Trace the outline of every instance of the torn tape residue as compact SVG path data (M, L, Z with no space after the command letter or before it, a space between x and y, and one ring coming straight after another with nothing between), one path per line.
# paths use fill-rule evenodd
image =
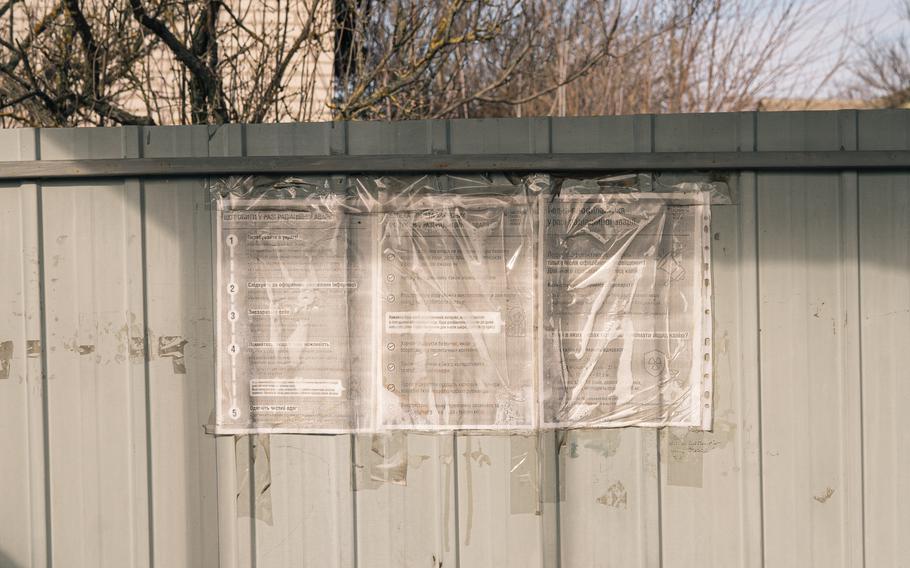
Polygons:
M27 340L26 345L26 356L29 358L38 358L41 354L41 340Z
M408 461L408 449L407 434L403 432L393 432L368 435L362 435L355 437L355 490L376 489L384 484L407 485Z
M13 341L9 340L7 341L0 342L0 380L5 380L9 378L10 374L12 357L14 348Z
M189 342L181 336L160 336L158 339L158 356L162 358L171 358L173 369L174 374L186 374L186 369L184 352L184 348Z
M541 514L541 493L540 474L541 464L538 437L533 435L514 435L509 437L511 461L510 472L510 514Z

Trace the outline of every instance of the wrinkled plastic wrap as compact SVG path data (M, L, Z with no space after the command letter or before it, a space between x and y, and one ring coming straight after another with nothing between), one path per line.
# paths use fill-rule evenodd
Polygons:
M649 192L608 191L594 180L564 180L556 197L549 202L542 263L545 267L542 322L543 347L542 427L615 426L711 426L711 361L709 193L701 191Z
M546 428L670 425L710 426L710 355L708 193L694 184L657 191L637 191L634 177L592 180L556 179L539 174L527 176L367 176L272 179L252 177L222 179L211 187L215 203L217 385L216 433L277 432L339 433L396 430L494 430L529 431Z

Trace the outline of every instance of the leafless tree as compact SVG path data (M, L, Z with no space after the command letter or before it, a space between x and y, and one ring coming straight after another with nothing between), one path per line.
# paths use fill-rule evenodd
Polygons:
M910 108L910 37L905 31L890 39L870 38L860 45L859 56L852 64L853 80L847 89L848 96L867 100L874 106L889 108ZM906 29L910 29L910 0L905 0L902 4L902 24Z
M641 0L619 28L606 64L597 66L578 80L565 87L565 112L559 112L560 103L555 97L539 99L524 105L523 114L554 114L589 115L678 112L711 112L755 109L763 97L788 97L798 88L801 96L814 96L843 64L847 44L835 32L836 27L824 25L833 18L826 12L827 2L796 0L709 0L682 2ZM820 77L811 79L805 75L809 65L822 66ZM827 58L825 64L817 64L823 54Z
M40 0L36 1L8 0L3 9L10 21L8 37L0 39L0 105L8 121L37 125L191 123L274 120L288 116L303 119L318 104L308 97L318 90L310 84L318 75L312 67L319 64L318 54L331 52L331 22L321 0L240 0L235 2L178 0Z
M0 125L168 124L291 121L330 119L390 119L735 110L753 104L756 96L803 64L805 54L791 49L813 9L803 0L570 0L263 0L8 0L0 5L0 19L10 23L0 35Z
M334 108L340 117L412 118L454 116L481 116L487 114L512 114L504 106L510 107L551 95L561 87L576 81L607 60L611 54L613 39L624 16L621 3L594 1L571 2L559 8L559 3L544 1L472 2L451 0L444 2L391 2L364 13L363 2L348 4L362 21L355 19L341 29L351 38L337 53L336 68L339 81ZM569 58L564 58L562 73L555 73L561 31L579 38ZM419 22L435 22L429 26Z

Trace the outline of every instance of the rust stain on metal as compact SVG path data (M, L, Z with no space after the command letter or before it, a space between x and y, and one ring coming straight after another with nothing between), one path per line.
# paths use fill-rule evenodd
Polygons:
M9 378L11 366L11 361L14 348L13 341L10 340L0 343L0 380L5 380Z

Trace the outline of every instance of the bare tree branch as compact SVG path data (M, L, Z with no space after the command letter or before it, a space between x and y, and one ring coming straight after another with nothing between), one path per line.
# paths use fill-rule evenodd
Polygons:
M206 98L214 103L213 113L216 122L228 122L229 118L226 114L224 106L219 103L221 96L221 88L220 79L199 54L190 51L174 34L163 21L149 14L145 9L141 0L129 0L133 15L140 24L158 37L203 86ZM209 33L209 29L213 24L210 20L216 16L215 12L220 2L216 1L206 3L207 9L203 14L194 36L193 47L197 48L205 41L206 45L214 40L214 34ZM212 50L209 54L218 52Z
M0 40L0 126L24 123L40 125L203 123L452 117L570 115L737 110L755 108L762 97L782 92L830 43L807 36L806 22L825 15L824 6L833 0L535 0L44 0L36 2L0 0L0 16L14 11L12 35ZM856 71L857 81L883 105L905 105L910 89L902 76L908 48L891 45ZM828 82L840 59L835 58L831 70L814 83L815 89Z
M310 15L306 23L304 30L299 34L277 66L271 80L265 89L251 117L253 122L261 122L269 105L274 101L275 93L280 87L286 72L292 60L298 53L303 42L309 39L312 39L314 26L319 0L311 0L308 11Z

